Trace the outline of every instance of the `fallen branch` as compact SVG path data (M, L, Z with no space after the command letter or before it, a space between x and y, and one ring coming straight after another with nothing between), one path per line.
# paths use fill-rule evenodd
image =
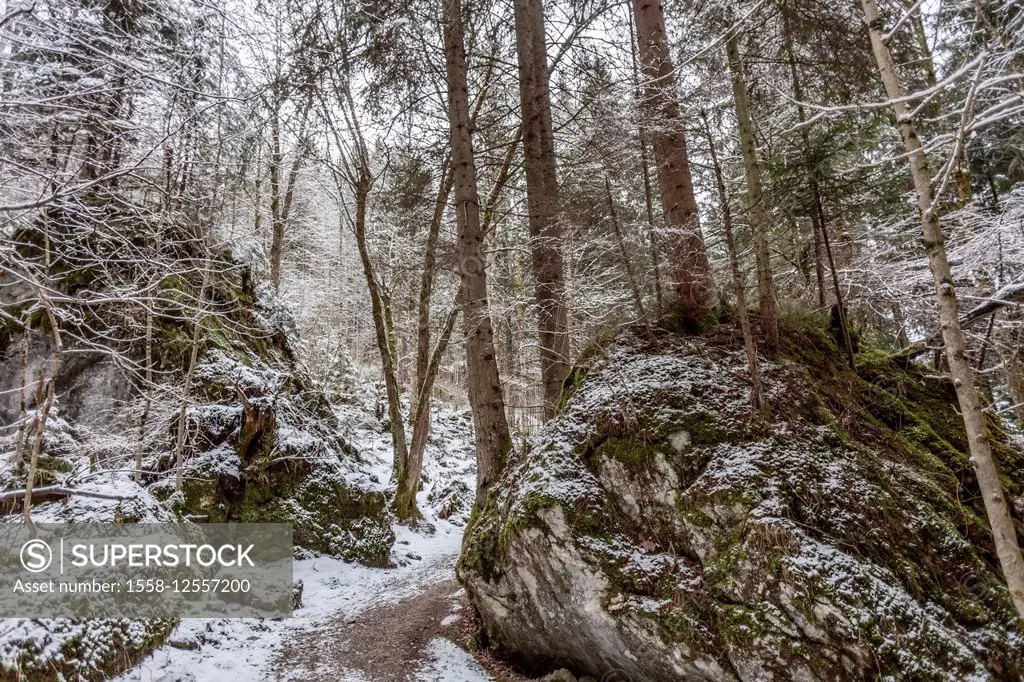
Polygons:
M966 313L961 319L960 325L963 330L981 319L993 314L1003 308L1016 303L1024 299L1024 281L1011 284L1002 288L986 300ZM898 351L893 355L893 359L909 360L930 350L934 350L942 347L941 331Z
M134 496L126 496L68 488L63 486L54 485L34 488L32 492L33 499L44 498L51 500L75 495L94 498L120 501L132 498ZM27 494L27 490L10 491L0 492L0 502L4 502L21 499Z
M1020 301L1024 298L1024 280L1005 286L981 303L966 313L961 322L961 326L964 327L1002 308Z

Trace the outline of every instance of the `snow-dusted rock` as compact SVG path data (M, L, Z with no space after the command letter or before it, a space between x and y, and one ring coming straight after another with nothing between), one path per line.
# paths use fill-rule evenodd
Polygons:
M611 679L668 680L1018 679L1024 669L1024 638L1016 627L1009 597L994 569L991 543L966 456L962 430L946 389L882 360L863 359L857 374L847 370L828 340L811 332L786 337L787 360L762 361L766 393L776 416L768 423L750 419L743 347L730 339L661 338L655 345L625 333L579 380L561 415L516 452L484 511L471 519L457 573L481 615L485 639L500 653L533 669L571 668L576 674ZM1007 477L1018 489L1024 481L1022 455L997 445Z
M139 310L113 305L91 312L87 329L73 316L64 317L65 357L56 381L56 400L48 417L36 484L59 483L75 487L113 486L132 499L121 504L79 501L39 506L38 517L60 521L156 521L182 517L199 522L292 522L299 547L373 565L386 564L394 538L384 493L363 481L361 454L340 435L342 427L322 388L315 385L294 357L295 326L285 306L264 287L255 292L245 270L228 254L220 255L207 282L194 271L168 275L159 282L160 314L153 316L148 353L137 328ZM0 329L0 427L19 421L22 384L33 386L49 372L54 344L39 328L26 336L19 326L5 322ZM0 489L24 487L27 467L13 456L20 434L15 428L0 430ZM198 328L189 310L176 302L210 298L210 310ZM184 490L176 492L179 417L185 409L183 448ZM150 358L156 386L140 391L140 374L125 369ZM23 306L7 287L0 287L0 303L16 313ZM96 334L94 327L105 328L110 340L100 350L85 341ZM142 490L125 471L135 469L142 453ZM80 286L80 278L71 271L58 287ZM26 391L28 421L33 416L35 391ZM27 363L22 367L22 341L28 337ZM107 284L103 278L88 283L100 292ZM194 349L196 365L190 373Z
M202 402L190 408L190 421L196 425L199 445L186 462L184 493L176 501L183 515L213 522L269 522L292 523L297 546L370 565L386 565L394 537L385 494L364 481L360 453L340 436L341 425L322 393L312 387L297 369L251 356L242 358L217 348L206 354L196 371ZM165 498L174 499L174 478L166 477L153 485ZM170 470L174 466L169 449L153 459L153 469Z
M174 620L109 619L78 621L61 619L6 619L0 627L0 680L24 681L65 680L72 682L79 682L104 680L133 665L166 638L176 624Z

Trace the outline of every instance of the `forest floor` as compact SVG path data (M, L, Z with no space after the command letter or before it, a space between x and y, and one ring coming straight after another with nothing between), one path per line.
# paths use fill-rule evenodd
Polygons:
M429 643L439 634L444 620L452 609L457 587L453 581L443 580L420 587L422 591L396 603L372 608L354 618L338 618L327 626L316 631L305 631L289 637L282 646L274 667L278 671L284 671L284 678L314 682L332 682L337 679L337 670L345 668L358 671L371 680L414 680L416 670L427 656Z
M228 679L258 682L514 682L524 680L482 653L478 660L466 650L472 631L464 593L454 580L454 569L460 547L467 508L445 520L437 518L438 499L431 500L430 491L476 485L471 440L463 419L449 413L437 418L426 457L427 484L417 500L426 520L421 530L395 525L396 542L391 554L393 568L371 568L325 557L296 560L293 577L303 582L303 605L291 618L274 620L242 619L184 619L163 646L114 682L223 682ZM369 470L385 487L390 475L391 447L387 433L362 411L343 414L343 422L351 426L345 436L360 449Z
M489 682L495 680L465 651L440 635L458 619L460 591L454 581L454 566L461 539L461 530L441 522L433 536L422 535L399 526L397 550L406 563L395 568L370 568L325 558L296 561L295 577L304 582L304 606L287 619L273 620L239 619L189 619L182 622L165 645L117 680L121 682L221 682L225 680L339 682Z

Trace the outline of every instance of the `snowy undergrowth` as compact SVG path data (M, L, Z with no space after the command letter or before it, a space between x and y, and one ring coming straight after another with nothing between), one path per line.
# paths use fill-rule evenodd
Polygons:
M427 518L449 519L454 525L464 525L470 511L475 491L475 459L471 415L467 412L435 407L432 411L432 426L425 453L423 474L424 488L418 498L419 507ZM388 493L393 487L391 477L393 461L391 437L386 425L378 420L361 405L343 405L337 409L343 437L362 453L367 462L355 475L360 485Z

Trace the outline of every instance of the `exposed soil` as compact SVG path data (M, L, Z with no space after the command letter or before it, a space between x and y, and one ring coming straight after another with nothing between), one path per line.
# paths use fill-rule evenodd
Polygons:
M475 611L463 592L461 597L458 601L458 611L459 619L443 630L442 635L473 655L477 662L494 678L495 682L533 682L534 678L524 676L497 657L489 650L481 650L476 646L479 624Z
M309 682L337 682L341 670L355 671L371 682L400 682L411 681L425 655L427 644L441 631L441 620L453 610L453 594L458 588L454 581L446 580L425 586L423 590L399 602L368 610L351 619L342 619L326 624L324 628L302 632L283 644L276 669L289 672L285 679L299 679Z

